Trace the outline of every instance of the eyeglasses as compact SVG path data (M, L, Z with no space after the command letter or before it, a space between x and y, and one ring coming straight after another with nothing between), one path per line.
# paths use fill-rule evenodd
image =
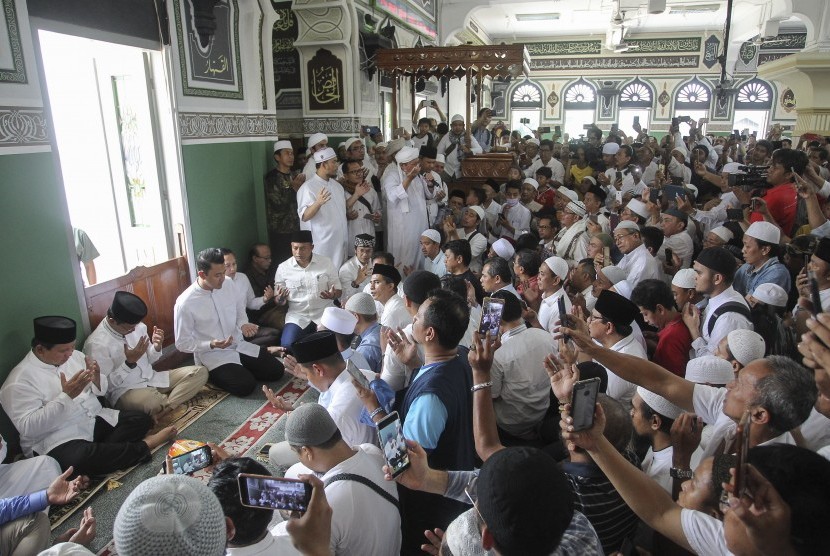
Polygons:
M361 174L365 171L364 170L363 168L358 168L358 169L347 172L345 173L348 174Z
M265 260L272 260L272 257L270 256L265 257L267 256L254 255L254 258L257 258Z
M615 241L619 241L623 239L628 236L632 235L635 232L629 232L631 233L614 235L614 239Z
M600 315L599 316L591 314L589 314L587 318L588 321L594 321L594 320L606 323L608 322L606 318Z

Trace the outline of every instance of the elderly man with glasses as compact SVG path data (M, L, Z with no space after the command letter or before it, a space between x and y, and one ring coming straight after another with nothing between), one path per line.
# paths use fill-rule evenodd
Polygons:
M662 279L662 274L659 262L649 252L643 242L639 226L632 221L621 221L614 231L613 237L615 243L624 256L617 265L627 273L627 281L632 289L641 281L647 279Z

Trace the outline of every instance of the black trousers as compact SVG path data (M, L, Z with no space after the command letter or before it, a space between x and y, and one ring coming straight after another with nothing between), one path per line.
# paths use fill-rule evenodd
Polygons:
M217 367L209 372L210 380L214 385L236 396L244 397L252 393L257 385L257 381L272 382L281 378L284 373L284 366L278 359L261 347L257 358L240 354L241 364L230 363Z
M79 439L66 442L52 449L48 455L57 460L63 470L74 467L73 475L102 476L140 463L150 458L150 451L143 439L153 425L152 418L143 412L125 410L119 412L119 421L114 427L100 417L96 418L92 442Z

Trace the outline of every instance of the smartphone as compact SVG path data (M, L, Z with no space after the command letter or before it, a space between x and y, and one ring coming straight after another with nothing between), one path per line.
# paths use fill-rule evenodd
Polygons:
M671 121L671 125L672 127L676 127L678 126L680 121L679 118L675 117L673 117Z
M681 176L677 176L679 177L672 176L670 179L672 185L681 186L683 185L683 177Z
M404 136L405 131L403 127L398 127L393 130L393 137L396 138L400 138Z
M660 164L658 164L658 170L664 177L665 179L666 171L666 165L662 163Z
M603 267L605 267L609 266L613 264L611 258L611 252L610 247L604 247L603 250Z
M615 123L611 125L610 131L611 133L615 133L618 132L618 124Z
M596 402L600 386L600 377L594 377L594 378L578 381L574 384L571 397L571 415L573 419L573 430L578 431L590 429L593 425L594 421L594 415Z
M807 270L807 274L809 282L811 295L812 308L812 312L813 316L817 316L818 314L822 312L822 305L818 286L817 281L814 276L812 271Z
M259 449L258 454L261 456L269 457L270 450L274 444L275 443L266 443Z
M211 449L206 445L172 458L172 466L173 474L191 474L199 470L209 466L212 462Z
M247 507L271 510L284 510L304 512L307 510L313 488L307 483L298 480L251 474L241 473L238 476L238 482L241 504Z
M559 136L561 136L561 126L558 125L554 127L554 135Z
M743 209L727 209L726 214L727 212L727 219L731 221L737 221L739 222L743 220Z
M685 189L681 185L672 183L672 185L668 185L664 187L663 194L666 199L671 202L675 200L679 196L684 195ZM680 178L682 183L682 176L681 178Z
M633 125L639 125L639 116L634 116L633 121Z
M659 202L660 190L655 188L651 188L649 192L649 199L651 203L655 203L655 204Z
M620 204L621 205L623 201L623 195L622 191L615 191L616 202Z
M745 411L738 424L736 431L735 445L737 451L734 478L734 482L735 490L733 494L736 497L740 497L746 492L746 470L750 439L751 425L750 410Z
M567 294L563 293L557 300L559 317L560 323L560 327L571 327L570 319L567 313L564 296ZM571 339L569 335L563 335L563 340L567 343Z
M394 411L378 423L378 435L381 447L388 465L392 471L392 476L395 477L408 468L410 464L409 458L398 413Z
M616 171L616 181L622 181L623 177L623 173L620 171Z
M478 330L479 334L483 337L489 332L493 337L498 336L501 323L502 314L504 309L504 300L496 298L484 297L482 304L482 310Z
M666 265L669 266L673 266L673 251L671 248L667 247L665 250Z
M368 389L370 388L370 384L367 378L357 367L351 360L348 360L346 366L347 371L363 388Z
M544 127L540 127L538 131L540 132L538 133L549 133L551 132L551 128L548 126Z
M750 202L750 212L755 212L756 210L756 199L754 198L752 198Z

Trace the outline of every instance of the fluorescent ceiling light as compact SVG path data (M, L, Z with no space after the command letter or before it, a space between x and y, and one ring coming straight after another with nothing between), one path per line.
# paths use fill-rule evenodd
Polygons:
M516 14L515 17L518 22L533 21L540 21L557 20L561 17L559 13L546 13L534 14Z

